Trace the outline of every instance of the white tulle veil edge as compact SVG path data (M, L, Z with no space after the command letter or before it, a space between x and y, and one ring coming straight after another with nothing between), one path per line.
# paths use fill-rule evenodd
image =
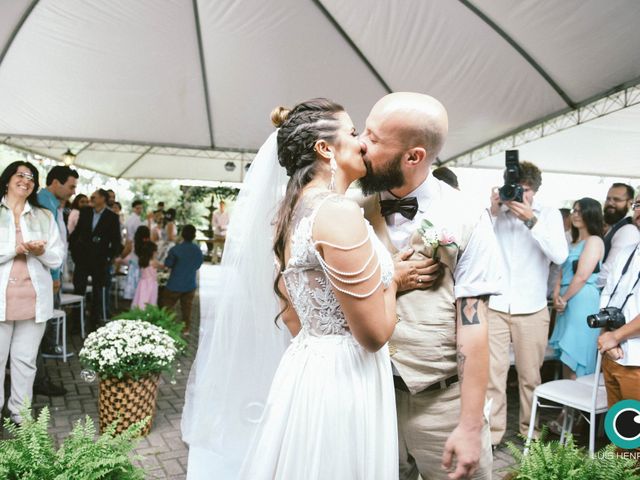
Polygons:
M201 316L200 337L197 354L189 376L181 425L183 438L192 450L200 452L199 459L190 453L188 479L211 478L236 478L260 417L275 370L291 338L285 327L275 325L274 319L280 308L272 287L275 274L272 221L283 195L287 179L284 169L277 162L277 131L270 135L255 157L245 179L231 217L221 265L223 281L214 310Z

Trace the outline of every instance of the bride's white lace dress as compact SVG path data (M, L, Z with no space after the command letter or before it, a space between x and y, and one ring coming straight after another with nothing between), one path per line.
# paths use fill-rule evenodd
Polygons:
M289 296L300 319L302 328L285 353L275 375L261 421L242 469L241 478L255 480L392 480L398 478L398 456L395 397L387 345L374 353L366 351L349 332L345 318L321 263L312 236L312 229L316 213L328 194L308 194L301 199L292 223L291 256L283 275ZM369 234L380 260L383 284L388 285L393 273L393 264L387 251L369 228Z

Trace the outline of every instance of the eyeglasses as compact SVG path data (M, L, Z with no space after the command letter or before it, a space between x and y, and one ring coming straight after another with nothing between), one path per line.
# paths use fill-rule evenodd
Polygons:
M631 207L633 211L634 210L640 210L640 201L637 201L633 203Z
M16 176L21 178L24 180L30 181L31 183L35 183L34 179L34 175L30 174L31 173L21 172L20 171L15 173Z
M573 214L581 214L581 210L576 208L573 208L570 213Z

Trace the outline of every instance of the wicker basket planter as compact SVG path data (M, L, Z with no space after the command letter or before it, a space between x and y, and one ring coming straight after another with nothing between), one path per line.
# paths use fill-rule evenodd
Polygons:
M151 415L151 419L140 434L145 437L150 431L156 411L156 403L159 379L159 374L145 376L138 380L127 378L122 379L112 378L101 378L99 385L99 399L98 403L100 432L102 432L114 421L119 420L115 431L119 434L132 424Z

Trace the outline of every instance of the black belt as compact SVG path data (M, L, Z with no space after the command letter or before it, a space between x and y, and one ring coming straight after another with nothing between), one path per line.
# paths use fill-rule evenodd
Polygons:
M447 389L451 385L459 381L458 375L456 374L444 380L435 383L416 393L435 391ZM411 392L401 376L395 375L393 377L394 381L394 385L396 389L401 390L407 392Z

